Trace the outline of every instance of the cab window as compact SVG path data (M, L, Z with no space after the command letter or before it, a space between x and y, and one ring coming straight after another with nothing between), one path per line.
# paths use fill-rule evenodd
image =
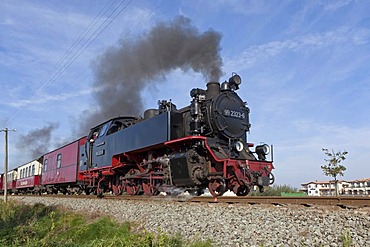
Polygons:
M103 125L101 129L98 137L99 137L103 136L106 132L108 128L109 124L110 123L107 123Z
M118 131L122 128L122 123L118 121L115 121L111 126L108 131L107 134L108 135L112 134Z

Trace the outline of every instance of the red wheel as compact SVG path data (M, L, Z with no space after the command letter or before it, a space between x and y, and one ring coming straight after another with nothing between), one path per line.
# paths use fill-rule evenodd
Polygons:
M145 195L152 196L158 195L159 193L158 189L154 186L147 182L143 182L143 190Z
M209 192L210 192L212 196L216 197L221 196L226 192L226 183L224 179L213 179L215 180L211 180L208 185Z
M140 190L141 190L141 186L136 184L138 183L138 179L134 177L141 172L137 169L132 169L127 173L130 178L126 179L125 182L125 188L128 194L131 195L135 195L139 194Z
M95 193L97 193L97 197L103 197L103 191L104 193L103 189L97 188L97 192Z
M117 194L117 196L122 194L122 186L120 185L116 185L118 186L114 185L112 186L113 192L116 196Z
M127 185L126 188L126 190L129 195L134 195L138 194L139 188L137 186L133 185Z

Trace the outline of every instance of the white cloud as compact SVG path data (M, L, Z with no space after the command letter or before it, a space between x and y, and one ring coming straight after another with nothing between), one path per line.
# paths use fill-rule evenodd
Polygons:
M297 37L292 39L288 39L281 41L271 41L267 43L258 45L254 45L243 51L241 57L237 60L232 60L225 66L235 68L250 68L259 62L278 55L289 52L303 52L307 53L311 50L325 48L335 46L340 46L346 43L350 45L360 45L368 43L370 39L370 29L358 28L353 29L346 27L341 27L341 28L331 31L309 34Z
M334 1L322 1L318 3L323 6L325 10L334 11L338 9L348 5L354 2L353 0L338 0Z
M87 89L76 92L71 91L67 93L63 93L55 95L40 95L40 97L36 99L27 99L19 100L11 102L4 102L0 103L1 104L21 109L25 107L30 106L44 105L48 104L53 101L65 101L72 98L79 97L85 95L89 95L93 93L93 92L97 92L102 89L100 88L90 88L92 89ZM39 109L41 108L36 108Z
M320 179L326 179L322 174L320 166L325 164L324 158L326 158L321 149L324 148L332 149L336 151L342 150L348 150L347 158L343 163L347 168L344 179L355 179L365 177L370 177L370 174L366 168L368 164L364 164L364 160L370 160L370 156L369 152L370 148L370 128L366 126L360 128L337 124L329 123L321 123L310 120L302 120L296 121L292 124L291 129L294 133L293 137L289 137L275 143L276 162L275 164L277 173L283 181L295 178L296 186L300 183ZM284 173L289 172L289 174Z

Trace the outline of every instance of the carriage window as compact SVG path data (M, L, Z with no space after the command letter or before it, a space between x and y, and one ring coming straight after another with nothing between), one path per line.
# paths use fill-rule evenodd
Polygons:
M44 162L44 172L48 171L47 170L48 161L47 158Z
M33 163L32 168L32 174L30 175L34 176L35 174L35 165Z
M24 176L28 177L28 166L26 169L26 175Z
M57 169L61 167L61 164L62 154L58 154L57 159Z

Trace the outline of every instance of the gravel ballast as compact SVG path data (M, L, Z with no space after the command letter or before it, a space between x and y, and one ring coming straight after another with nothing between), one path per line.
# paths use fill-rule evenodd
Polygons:
M46 205L60 206L70 210L96 214L105 214L111 216L120 222L125 221L134 222L146 230L155 232L159 230L172 234L179 233L189 239L199 239L203 240L210 239L218 246L328 246L333 247L342 246L342 236L349 235L352 242L351 246L370 246L370 211L366 209L342 209L334 207L316 207L306 208L302 206L291 206L283 207L267 205L212 204L177 202L167 199L161 202L149 202L143 201L65 198L33 197L25 197L19 196L11 198L27 204L42 203Z

